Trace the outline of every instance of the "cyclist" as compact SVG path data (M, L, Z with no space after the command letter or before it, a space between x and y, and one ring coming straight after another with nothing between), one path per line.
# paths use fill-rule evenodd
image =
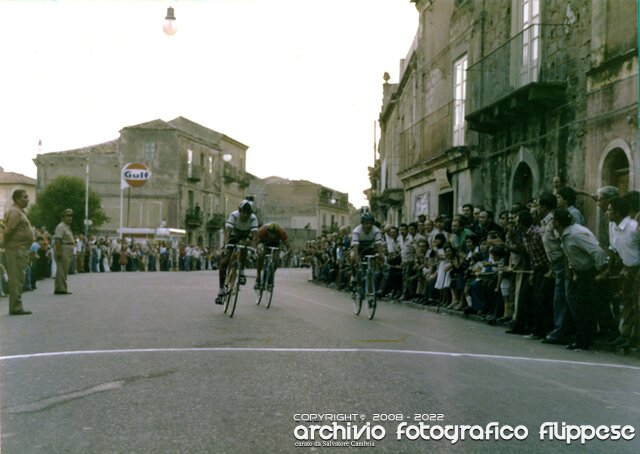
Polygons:
M373 255L377 253L381 261L384 256L384 247L385 243L380 229L374 225L375 220L373 216L370 212L364 212L361 217L361 224L356 227L352 233L350 257L351 267L351 287L355 292L356 282L356 272L358 268L358 263L361 258L366 255Z
M246 245L251 243L255 245L257 238L258 226L259 226L257 217L253 212L253 205L250 201L245 199L240 204L238 210L231 212L226 222L224 236L224 242L222 248L220 260L219 279L219 293L214 303L222 305L225 294L224 284L226 276L226 271L232 254L226 249L226 245L242 244ZM240 260L245 261L246 257L246 249L241 252ZM243 286L246 282L246 278L243 273L240 277L240 282Z
M262 268L264 264L265 254L269 247L280 247L281 242L286 248L286 252L291 253L291 247L289 243L287 233L275 222L262 225L257 234L257 239L258 243L257 248L257 277L254 289L260 288ZM279 261L274 261L276 269Z

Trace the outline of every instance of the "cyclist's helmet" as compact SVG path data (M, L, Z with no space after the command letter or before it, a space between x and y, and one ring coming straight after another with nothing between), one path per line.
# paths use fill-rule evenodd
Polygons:
M239 210L242 212L246 212L246 213L250 214L253 212L253 208L252 203L248 200L244 199L246 200L242 200L239 206Z
M370 223L374 223L375 220L373 215L369 212L364 212L361 216L361 223L370 222Z
M280 226L277 223L273 222L274 223L270 223L268 227L268 231L271 233L276 233L280 230Z

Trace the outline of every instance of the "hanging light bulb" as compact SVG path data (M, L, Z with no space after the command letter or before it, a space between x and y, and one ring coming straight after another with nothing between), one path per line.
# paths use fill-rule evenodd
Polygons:
M177 26L175 22L176 20L174 13L174 9L172 7L168 7L167 11L167 15L163 24L163 30L165 34L170 35L174 35L177 31Z

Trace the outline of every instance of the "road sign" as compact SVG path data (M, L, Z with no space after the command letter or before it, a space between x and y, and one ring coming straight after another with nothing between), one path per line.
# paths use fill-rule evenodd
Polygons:
M147 180L151 178L151 172L144 164L138 163L129 163L123 167L121 175L123 180L130 186L134 187L138 187L144 185Z

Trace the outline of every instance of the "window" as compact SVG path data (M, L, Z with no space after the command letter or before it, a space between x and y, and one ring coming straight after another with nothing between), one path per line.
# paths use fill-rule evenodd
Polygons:
M213 157L209 155L208 160L209 166L208 164L209 170L208 168L209 174L212 174L213 172Z
M187 173L188 177L192 177L193 167L193 151L189 149L187 151Z
M465 109L466 87L466 74L468 59L466 55L465 55L454 62L454 110L453 133L453 146L463 146L465 143Z
M520 72L520 81L521 85L538 81L538 70L540 31L540 0L520 0L520 19L522 36L522 40Z
M156 159L156 143L153 141L145 141L144 144L144 160L148 161L152 161Z

